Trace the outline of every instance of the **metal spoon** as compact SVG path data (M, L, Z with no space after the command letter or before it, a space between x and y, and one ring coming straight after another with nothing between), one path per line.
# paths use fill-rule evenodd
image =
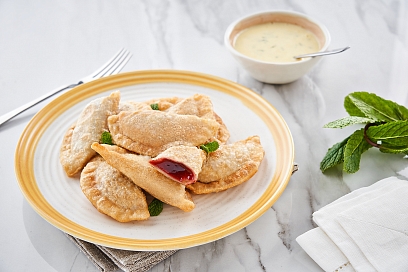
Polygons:
M331 50L328 51L318 52L306 54L294 56L294 58L298 59L301 58L314 57L328 55L340 53L345 51L351 47L348 46L343 48Z

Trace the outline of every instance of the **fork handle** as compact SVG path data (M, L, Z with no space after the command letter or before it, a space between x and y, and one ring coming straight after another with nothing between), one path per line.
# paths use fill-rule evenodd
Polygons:
M83 83L81 82L78 83L60 87L55 89L48 93L40 97L21 106L1 116L0 117L0 126L21 113L34 106L48 98L64 90L75 87Z

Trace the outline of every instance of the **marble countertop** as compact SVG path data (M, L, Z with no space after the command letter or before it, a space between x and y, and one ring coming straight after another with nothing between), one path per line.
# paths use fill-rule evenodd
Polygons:
M328 122L347 115L343 107L344 97L351 92L368 91L408 107L408 7L406 1L330 1L272 0L184 1L180 0L154 1L25 1L0 1L0 115L9 111L61 85L74 82L93 71L118 49L124 47L133 52L133 57L123 71L158 69L188 70L214 75L242 84L265 97L282 115L291 130L295 146L295 160L301 168L292 177L285 191L275 204L257 220L245 228L220 240L192 248L181 250L150 270L153 271L321 271L296 242L296 237L315 227L311 217L313 212L355 189L372 184L380 179L391 176L408 179L408 161L397 155L387 155L371 149L363 155L360 171L354 174L345 174L338 167L322 174L319 165L328 148L348 136L353 128L337 129L321 128ZM254 12L272 9L293 10L310 15L326 25L332 36L331 48L352 47L344 53L323 58L314 69L296 82L283 85L264 84L251 78L228 53L223 44L223 34L229 24L240 17ZM51 100L47 100L0 127L0 175L3 186L0 192L0 245L0 271L97 271L96 267L69 241L63 233L48 223L33 210L20 191L14 171L14 153L19 136L34 114Z

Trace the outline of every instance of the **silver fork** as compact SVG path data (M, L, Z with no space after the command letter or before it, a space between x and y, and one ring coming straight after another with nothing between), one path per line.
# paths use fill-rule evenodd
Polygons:
M60 87L20 107L12 111L0 116L0 126L11 119L28 109L34 106L48 98L64 90L75 87L82 84L110 75L119 73L133 55L127 50L121 49L116 55L96 71L93 73L83 78L77 83L72 84Z

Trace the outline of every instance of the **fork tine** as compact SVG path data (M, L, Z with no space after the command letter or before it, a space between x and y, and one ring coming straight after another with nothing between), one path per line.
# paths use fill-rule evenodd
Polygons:
M128 50L124 50L118 57L102 71L101 72L98 76L98 78L103 77L109 75L110 75L110 71L113 69L114 70L123 60L129 53L129 51Z
M107 69L110 69L111 66L115 64L118 60L127 50L126 51L123 47L118 53L96 71L92 74L89 76L93 78L98 78L102 77L105 73L106 68Z
M132 56L133 55L129 52L126 53L128 54L126 54L124 59L117 63L116 67L114 67L112 71L112 68L110 72L109 75L113 74L117 74L120 70L121 71L124 66L125 66Z
M122 63L127 57L130 54L128 50L124 50L109 66L105 67L105 69L97 76L98 78L113 74L117 67L121 65ZM119 69L118 72L120 71Z

